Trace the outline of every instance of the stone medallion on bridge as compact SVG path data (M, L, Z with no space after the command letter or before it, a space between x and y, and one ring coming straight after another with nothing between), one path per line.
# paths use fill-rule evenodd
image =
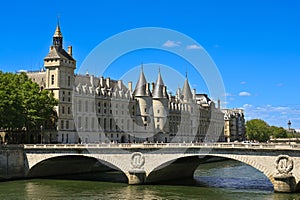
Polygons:
M131 164L134 169L142 169L143 165L144 167L145 162L145 158L142 153L138 152L134 152L131 157Z
M278 175L284 176L289 175L291 175L291 171L293 170L294 164L293 159L287 155L279 155L276 160L275 162L276 168L278 172Z

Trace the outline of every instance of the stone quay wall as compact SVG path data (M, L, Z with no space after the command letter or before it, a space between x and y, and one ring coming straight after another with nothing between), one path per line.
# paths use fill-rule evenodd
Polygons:
M25 178L26 168L25 160L27 159L25 157L23 145L0 145L0 181L10 180L17 179L21 179Z

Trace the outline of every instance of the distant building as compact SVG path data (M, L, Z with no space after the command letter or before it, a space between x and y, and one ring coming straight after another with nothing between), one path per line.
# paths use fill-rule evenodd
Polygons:
M142 69L134 91L132 87L132 81L126 87L121 80L113 80L108 77L97 77L88 74L84 75L75 75L76 61L72 56L72 48L70 45L67 52L63 48L63 37L60 30L60 26L58 24L53 37L53 44L50 48L49 54L44 58L44 66L45 70L40 72L28 72L27 74L31 79L39 84L41 88L52 91L55 97L59 102L56 108L57 116L56 131L45 131L44 142L73 143L132 142L198 142L206 140L213 141L219 140L224 141L225 138L223 133L224 123L224 115L220 109L220 104L216 107L214 102L205 94L196 94L195 90L191 91L187 77L181 90L179 87L175 96L167 93L167 86L165 86L160 72L159 71L156 83L148 83Z
M224 132L225 140L229 142L232 141L241 141L245 139L246 138L245 134L246 134L245 122L244 115L244 111L241 109L222 109L222 111L224 114Z

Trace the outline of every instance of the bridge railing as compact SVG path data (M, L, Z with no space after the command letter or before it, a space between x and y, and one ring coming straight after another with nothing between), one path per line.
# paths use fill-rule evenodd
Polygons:
M26 149L51 149L56 148L61 149L74 148L78 149L83 148L81 149L96 148L121 148L119 149L126 148L224 148L222 149L231 148L240 148L263 149L300 149L300 144L271 144L263 143L253 144L231 143L103 143L99 144L25 144L24 147Z

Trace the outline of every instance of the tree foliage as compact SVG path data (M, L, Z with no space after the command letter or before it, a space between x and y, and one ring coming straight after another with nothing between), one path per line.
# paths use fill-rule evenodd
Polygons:
M53 116L54 110L54 106L58 104L52 93L46 90L40 90L39 85L31 81L25 73L18 74L8 73L4 73L0 71L0 128L10 131L14 130L18 130L26 128L27 131L33 129L37 129Z
M270 135L270 129L268 124L264 121L260 119L254 119L246 122L246 134L248 139L251 140L255 140L261 142L265 142L269 139Z
M288 133L287 130L286 130L282 127L271 126L270 128L271 132L271 135L275 138L286 138L288 137Z
M248 139L251 140L255 140L261 142L266 142L270 137L271 136L274 138L286 138L289 136L287 130L286 130L282 127L273 126L269 126L266 122L260 119L254 119L246 122L246 134Z

